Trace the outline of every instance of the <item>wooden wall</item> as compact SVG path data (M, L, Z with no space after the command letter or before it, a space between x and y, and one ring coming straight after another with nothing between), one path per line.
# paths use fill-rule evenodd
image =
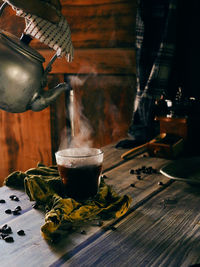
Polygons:
M73 43L75 50L75 57L73 63L68 63L64 58L56 60L49 78L49 88L59 82L67 79L70 83L74 91L76 107L81 108L83 116L78 113L75 122L77 131L83 117L87 118L87 122L92 129L91 139L94 146L100 147L112 142L116 141L126 135L131 118L133 101L135 92L135 53L134 46L135 38L134 34L136 6L136 0L61 0L63 13L66 17L71 29ZM11 172L15 170L25 170L35 166L39 160L48 165L54 163L54 153L58 148L65 132L67 117L66 119L65 94L62 94L53 105L40 112L35 113L30 111L20 114L11 114L0 110L0 158L1 162L0 169L0 181ZM6 8L0 19L0 28L8 31L19 37L23 31L24 25L24 20L15 16L14 11L10 8ZM48 63L54 52L44 45L33 39L31 46L38 50L46 59L44 66Z

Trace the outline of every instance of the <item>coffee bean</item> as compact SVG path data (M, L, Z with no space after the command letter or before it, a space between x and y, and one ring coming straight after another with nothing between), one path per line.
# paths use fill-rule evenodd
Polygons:
M21 214L19 210L14 210L12 211L13 215L20 215Z
M19 199L16 195L15 198L14 196L12 200L15 201L19 201Z
M35 209L39 209L39 207L40 205L36 202L31 206Z
M163 182L159 181L158 184L159 185L163 185Z
M13 237L9 236L7 236L3 239L7 242L10 243L14 242L14 241Z
M109 226L109 229L113 231L116 231L118 229L114 226Z
M141 170L140 169L136 169L136 174L140 174L141 172Z
M25 235L25 234L24 230L20 230L16 232L18 233L17 234L21 236Z
M18 206L14 209L20 211L22 210L21 206Z
M131 187L135 187L135 184L131 183L133 184L130 184Z
M19 201L19 198L15 195L10 195L9 198L14 201Z
M130 171L130 174L134 174L135 172L134 168L133 170L132 168Z
M10 195L9 197L11 200L15 197L17 196L15 195Z
M1 232L5 234L9 234L13 232L12 231L11 227L7 226L8 227L3 227L1 228Z
M141 180L141 175L137 175L137 179L140 180Z
M5 229L9 226L6 224L4 225L3 225L1 229Z
M5 203L7 202L3 199L0 199L0 203Z
M2 233L0 235L2 239L6 239L4 238L10 235L3 233Z
M86 231L85 230L81 230L80 234L81 233L82 234L86 234Z
M11 214L13 212L9 209L8 209L6 210L5 211L6 214Z

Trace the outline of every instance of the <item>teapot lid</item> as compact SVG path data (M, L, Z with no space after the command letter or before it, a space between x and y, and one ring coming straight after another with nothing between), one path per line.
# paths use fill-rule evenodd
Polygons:
M16 50L23 53L27 54L36 59L42 62L42 64L45 60L43 56L35 50L21 41L15 36L8 32L1 30L0 31L0 37L3 37L4 40L8 41L10 46Z

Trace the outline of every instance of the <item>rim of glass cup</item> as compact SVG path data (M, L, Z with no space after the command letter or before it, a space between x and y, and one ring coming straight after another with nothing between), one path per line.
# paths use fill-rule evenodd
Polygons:
M85 155L58 155L62 152L66 150L77 150L82 148L66 148L68 149L63 149L56 152L55 155L60 157L67 158L86 158L99 156L105 153L100 149L98 148L87 148L85 149L90 149L97 152L97 151L99 152L95 154Z

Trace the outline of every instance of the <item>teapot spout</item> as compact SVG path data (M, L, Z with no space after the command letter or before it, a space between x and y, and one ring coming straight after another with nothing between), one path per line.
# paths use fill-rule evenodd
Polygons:
M71 90L71 87L66 83L63 83L59 84L55 87L49 90L41 92L41 93L33 97L33 98L30 104L30 109L34 111L40 111L44 109L48 106L53 102L54 102L59 95L63 92L67 90Z

